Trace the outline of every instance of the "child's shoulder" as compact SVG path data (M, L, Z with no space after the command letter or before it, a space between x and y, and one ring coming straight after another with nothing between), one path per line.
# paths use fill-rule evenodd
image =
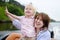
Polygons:
M19 16L19 18L24 18L26 16Z

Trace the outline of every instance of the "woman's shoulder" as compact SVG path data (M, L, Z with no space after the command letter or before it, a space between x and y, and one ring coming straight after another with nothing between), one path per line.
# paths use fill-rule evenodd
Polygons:
M50 35L50 33L48 29L45 33L45 34Z
M38 37L40 35L41 36L45 35L46 36L50 36L50 32L47 30L45 31L43 31L39 32Z
M37 40L42 40L40 39L46 40L50 40L51 36L50 38L50 33L47 29L47 31L44 31L40 33L37 37Z
M50 36L50 34L49 30L47 30L43 32L43 35Z

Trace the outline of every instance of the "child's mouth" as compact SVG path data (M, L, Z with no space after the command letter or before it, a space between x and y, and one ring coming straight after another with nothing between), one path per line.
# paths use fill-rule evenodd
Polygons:
M26 11L26 13L31 13L28 11Z

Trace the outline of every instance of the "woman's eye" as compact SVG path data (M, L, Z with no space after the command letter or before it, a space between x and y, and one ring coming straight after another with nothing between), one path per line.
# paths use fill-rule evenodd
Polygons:
M42 21L42 19L39 20Z

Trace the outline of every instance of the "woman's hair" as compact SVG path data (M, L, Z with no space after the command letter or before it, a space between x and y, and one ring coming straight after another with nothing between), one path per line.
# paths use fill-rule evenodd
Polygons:
M42 18L43 24L43 25L42 29L47 28L48 30L48 24L49 26L50 19L48 15L42 12L41 13L37 13L34 18L35 19L37 19Z

